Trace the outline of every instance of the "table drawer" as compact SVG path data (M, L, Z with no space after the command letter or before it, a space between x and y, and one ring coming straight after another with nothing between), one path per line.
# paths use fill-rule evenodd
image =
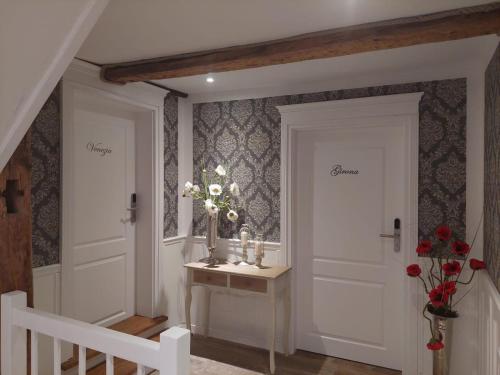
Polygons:
M193 273L193 282L195 283L211 285L223 287L227 287L227 278L226 274L220 274L212 272L207 271L195 270Z
M230 287L234 289L253 291L254 292L267 293L267 280L258 278L246 277L247 276L230 275Z

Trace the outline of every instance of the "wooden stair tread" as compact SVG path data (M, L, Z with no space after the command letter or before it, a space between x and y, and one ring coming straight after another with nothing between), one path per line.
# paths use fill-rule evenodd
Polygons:
M114 375L131 375L137 372L137 364L123 359L118 358L114 358ZM87 371L87 375L106 375L106 363L103 363ZM149 338L149 340L160 342L160 336L159 334Z
M139 336L143 333L168 320L167 316L161 316L154 318L150 318L136 315L112 325L106 328L135 336ZM61 364L61 369L65 371L77 366L78 366L78 346L75 344L73 357ZM87 361L88 360L97 356L102 353L91 349L87 349L86 354Z

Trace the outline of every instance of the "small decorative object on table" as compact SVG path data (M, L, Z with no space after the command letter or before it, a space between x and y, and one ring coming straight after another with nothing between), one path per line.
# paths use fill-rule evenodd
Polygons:
M255 257L256 261L255 266L258 268L262 268L262 260L264 257L264 244L263 235L259 233L256 237L255 246Z
M207 213L207 246L210 257L199 260L211 266L221 263L225 263L225 259L218 259L215 255L219 214L227 210L227 218L232 222L236 222L238 218L238 213L231 207L234 207L234 200L239 194L239 186L234 182L229 184L226 180L226 171L220 164L215 170L214 176L210 180L206 168L202 170L201 185L193 185L190 181L186 182L182 195L184 197L191 197L196 200L202 200Z
M457 286L470 284L476 272L485 268L485 264L482 260L469 259L469 266L473 272L467 281L462 281L460 277L470 254L471 246L461 240L455 239L450 228L444 225L437 228L436 233L437 242L427 240L421 241L415 251L420 255L430 257L429 267L425 267L427 275L422 276L422 270L419 264L412 264L407 267L407 273L409 277L419 278L422 282L429 299L422 312L425 319L429 321L431 337L427 345L428 349L433 351L433 375L449 375L449 366L452 320L458 317L458 313L455 309L457 305L467 293L467 292L457 301L453 303L453 298L457 291ZM450 260L450 251L456 259ZM426 257L422 257L422 262L426 261ZM431 314L432 320L427 314Z
M240 230L240 235L242 250L242 260L235 263L237 265L244 266L251 265L248 261L248 250L249 234L250 232L248 224L243 224Z

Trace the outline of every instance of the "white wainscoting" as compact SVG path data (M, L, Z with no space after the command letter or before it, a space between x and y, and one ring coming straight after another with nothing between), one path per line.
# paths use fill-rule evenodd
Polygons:
M61 268L60 264L50 265L50 266L35 268L33 270L34 292L34 307L39 310L55 314L60 314L61 304L60 295L61 297ZM40 335L39 340L39 375L53 374L53 346L52 339L46 336ZM65 351L69 350L65 347ZM67 353L63 358L68 355Z
M268 327L269 305L263 298L247 296L241 296L218 293L213 293L211 303L209 335L215 337L248 345L264 348L268 347L267 333ZM186 274L183 264L208 256L204 238L198 237L187 239L183 237L177 237L172 239L166 239L160 254L160 301L162 313L168 315L169 326L185 326L184 300L185 296L185 282ZM194 333L203 333L202 323L204 315L206 293L203 288L195 287L193 291L193 301L191 309L192 325ZM242 251L239 240L228 240L220 239L218 243L218 255L227 256L229 260L236 260ZM265 243L266 251L263 264L279 264L281 256L280 243ZM278 331L277 350L282 352L283 320L278 318ZM283 316L283 306L279 301L277 317ZM249 248L249 259L253 260L253 250Z
M500 375L500 294L489 276L486 272L481 272L479 279L479 339L480 367L480 375Z

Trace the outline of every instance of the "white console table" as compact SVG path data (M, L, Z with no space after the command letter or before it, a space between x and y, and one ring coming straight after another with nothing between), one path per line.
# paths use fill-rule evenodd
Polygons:
M289 355L289 336L291 312L291 279L291 268L286 266L268 266L259 269L253 266L237 266L233 264L224 264L209 268L206 263L189 263L185 265L187 271L186 294L185 307L187 329L191 330L191 316L192 286L201 286L207 288L209 294L207 302L204 326L206 336L208 332L209 322L210 295L212 291L234 292L239 294L265 296L270 304L271 309L270 336L270 373L275 374L276 317L278 297L283 297L284 303L284 347L285 355Z

